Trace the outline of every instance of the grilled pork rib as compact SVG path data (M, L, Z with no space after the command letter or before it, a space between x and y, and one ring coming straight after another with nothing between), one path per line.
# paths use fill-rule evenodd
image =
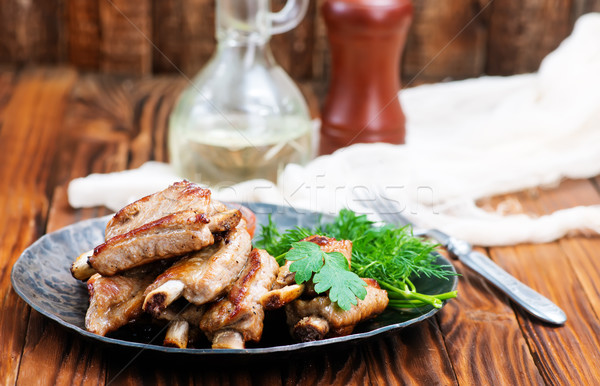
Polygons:
M311 242L319 245L321 250L327 253L332 252L340 252L345 256L349 264L351 264L352 247L352 242L349 240L338 240L329 237L317 235L311 235L299 241ZM279 270L274 289L281 288L285 286L295 284L295 273L288 270L292 262L288 260Z
M303 294L313 297L317 295L314 290L314 285L311 280L305 284L295 284L295 273L288 270L293 261L287 261L284 265L279 268L277 277L272 289L262 297L261 304L268 310L272 310L280 308L300 297ZM348 240L338 240L325 236L313 235L300 240L317 244L325 252L339 252L343 254L350 264L352 249L352 242Z
M260 302L263 307L267 310L273 310L278 309L300 297L303 293L305 289L305 284L291 284L280 288L273 289L268 292L261 297Z
M195 341L194 336L197 336L201 333L198 327L197 327L206 308L205 306L197 306L186 302L183 306L177 307L170 306L155 318L169 321L168 328L162 345L169 347L186 348L189 341Z
M106 226L105 235L106 240L121 234L127 233L146 224L153 222L171 214L188 210L192 210L198 213L203 213L209 216L217 212L221 212L226 209L223 204L215 200L211 200L211 194L210 190L202 188L195 184L188 181L182 181L175 183L164 190L145 197L126 206L116 213Z
M88 260L89 265L102 275L109 276L153 261L172 257L198 250L214 243L213 233L226 231L237 225L241 218L241 213L236 210L232 210L215 214L211 217L193 210L187 210L165 216L155 221L145 224L126 233L115 236L95 248L94 253Z
M154 315L160 314L168 305L181 296L197 306L214 300L224 293L226 289L234 283L245 264L251 248L251 240L245 226L245 222L243 219L237 226L214 244L183 258L162 274L149 286L145 293L144 310Z
M72 264L70 270L73 277L79 280L85 281L89 279L93 275L97 272L88 264L88 260L93 254L93 250L91 250L80 254Z
M160 262L134 269L123 274L109 277L104 277L97 273L91 276L87 283L88 290L90 297L90 304L85 317L85 325L87 330L102 336L114 331L140 316L142 312L143 294L146 288L165 267Z
M211 342L213 348L245 348L245 342L252 341L259 341L263 330L264 311L259 302L260 298L271 288L276 277L278 265L275 259L264 250L253 249L240 276L226 297L213 304L204 315L200 323L200 328Z
M309 300L298 299L286 306L286 315L288 324L291 329L291 334L300 341L305 341L321 339L327 336L338 336L350 334L357 323L374 317L381 313L386 308L389 301L386 291L381 289L376 281L372 279L363 279L367 284L367 294L364 300L358 299L358 303L349 310L345 311L333 304L327 296L319 296ZM327 328L324 327L324 320L327 324Z
M322 251L327 253L332 252L340 252L347 258L349 265L351 261L352 249L352 242L349 240L337 240L337 239L324 236L317 235L313 235L305 238L300 241L310 242L319 245Z

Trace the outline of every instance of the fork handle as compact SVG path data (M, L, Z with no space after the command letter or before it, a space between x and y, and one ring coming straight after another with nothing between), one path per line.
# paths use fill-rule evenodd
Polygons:
M548 299L524 284L508 273L486 256L476 251L472 251L458 256L460 261L468 267L477 272L487 279L495 286L531 314L542 320L553 324L560 325L564 324L567 319L566 315L561 309Z

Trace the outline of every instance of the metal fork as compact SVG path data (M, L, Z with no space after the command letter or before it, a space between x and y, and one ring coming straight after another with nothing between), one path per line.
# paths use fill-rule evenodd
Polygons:
M459 260L468 267L481 275L530 314L544 321L558 325L564 324L567 319L566 314L556 305L545 297L524 284L508 273L483 254L472 250L472 246L468 242L452 237L437 229L422 229L413 227L413 235L418 236L427 236L435 240L446 248L454 258ZM397 202L387 197L379 189L375 198L364 191L355 191L354 195L361 206L372 210L385 222L396 225L413 225L401 212Z

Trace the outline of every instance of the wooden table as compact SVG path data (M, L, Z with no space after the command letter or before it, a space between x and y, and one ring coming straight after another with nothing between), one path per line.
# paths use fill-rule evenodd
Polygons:
M205 362L200 359L141 354L111 348L83 338L32 310L13 290L10 283L10 269L22 251L43 234L80 220L110 213L104 208L72 210L66 202L66 186L71 179L94 172L109 172L139 166L148 159L166 160L165 137L168 115L178 93L186 83L180 78L121 79L80 74L70 69L37 68L18 71L0 70L0 256L0 375L2 384L176 384L335 384L491 384L600 384L600 273L596 262L600 245L599 236L575 235L547 244L492 248L486 251L502 267L561 306L569 318L564 327L553 327L532 319L491 286L457 262L455 266L460 273L459 296L433 318L393 334L367 341L339 350L248 362ZM588 180L566 181L556 189L531 191L493 199L483 204L494 204L507 200L520 205L524 212L542 214L562 208L600 203L600 178Z

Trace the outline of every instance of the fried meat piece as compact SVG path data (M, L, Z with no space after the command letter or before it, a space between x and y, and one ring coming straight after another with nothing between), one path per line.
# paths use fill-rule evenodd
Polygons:
M261 297L260 302L263 307L267 310L273 310L278 309L293 301L301 296L305 288L305 284L291 284L285 286L281 288L273 289L268 292Z
M338 307L326 296L319 296L309 300L298 299L286 306L286 314L287 322L291 329L292 336L301 341L320 339L326 337L347 335L351 333L357 323L374 317L381 313L386 308L389 301L386 291L381 289L376 281L372 279L363 279L367 284L367 294L364 300L358 299L357 305L352 306L350 310L346 311ZM324 329L323 320L327 323L328 327Z
M92 250L80 254L72 264L70 270L73 277L79 280L85 281L89 279L93 274L97 273L88 263L88 259L92 256L94 251Z
M88 290L90 297L90 304L85 317L85 326L88 331L103 336L110 332L114 331L140 316L142 312L143 294L145 289L156 277L164 267L160 262L138 268L119 275L104 277L97 273L91 276L87 283Z
M211 200L211 194L210 190L202 188L196 184L186 181L183 181L175 183L164 190L145 197L130 204L119 210L107 224L105 232L105 239L107 240L118 235L127 233L146 224L151 223L164 217L179 212L189 210L204 214L208 216L218 212L222 212L226 210L225 206L221 203L215 200Z
M294 326L292 332L295 339L301 342L307 342L321 340L325 338L329 332L330 327L328 321L321 317L315 315L311 315L301 318Z
M245 342L252 341L259 341L262 335L264 315L264 311L259 302L260 298L271 288L276 277L278 265L275 259L264 250L253 249L241 274L226 297L213 304L202 318L200 325L201 329L212 343L212 348L233 348L240 349L245 347Z
M313 235L305 238L300 241L311 242L320 246L321 250L324 252L339 252L343 254L347 259L349 264L351 263L352 247L352 242L349 240L338 240L329 237L317 235Z
M261 304L268 310L273 310L282 307L298 298L302 295L316 296L313 283L309 282L305 284L295 284L295 273L290 271L289 268L292 262L288 260L284 265L279 268L277 277L272 290L265 294L261 300ZM350 263L352 251L352 242L348 240L338 240L324 236L314 235L305 238L301 240L317 244L325 252L332 252L336 251L342 253Z
M169 321L169 323L163 343L163 345L169 347L186 348L189 342L195 340L194 336L197 336L201 333L198 327L197 327L206 309L205 305L197 306L186 302L182 307L169 307L155 317L158 319Z
M93 255L88 258L89 265L104 276L109 276L157 260L170 258L201 249L214 243L213 233L226 231L236 226L241 218L241 212L234 210L217 213L210 217L203 213L199 213L193 210L188 210L168 215L152 222L145 224L126 233L115 236L95 248Z
M241 220L237 227L226 234L213 245L191 254L181 259L157 278L146 290L144 304L144 310L153 315L158 315L170 304L182 295L190 304L201 305L214 300L225 292L227 288L235 282L243 268L251 249L251 240L245 226L245 221Z

